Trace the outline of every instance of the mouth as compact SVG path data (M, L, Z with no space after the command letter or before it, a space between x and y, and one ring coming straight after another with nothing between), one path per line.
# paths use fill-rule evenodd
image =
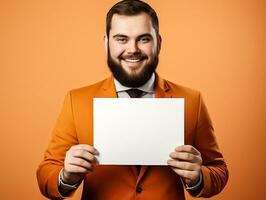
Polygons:
M140 68L141 68L142 64L144 60L145 59L134 59L130 58L132 59L122 59L122 64L124 61L124 64L127 68L132 70L136 70Z
M125 61L131 63L137 63L143 60L144 59L122 59Z
M141 66L142 62L147 59L147 56L141 55L137 56L129 56L121 57L121 61L122 61L129 67L133 69L135 69Z

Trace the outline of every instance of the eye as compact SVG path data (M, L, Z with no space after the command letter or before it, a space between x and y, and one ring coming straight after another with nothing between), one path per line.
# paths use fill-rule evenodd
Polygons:
M143 43L147 43L151 41L150 37L142 37L138 40Z
M123 44L127 42L127 39L125 38L121 38L117 37L115 40L119 43Z

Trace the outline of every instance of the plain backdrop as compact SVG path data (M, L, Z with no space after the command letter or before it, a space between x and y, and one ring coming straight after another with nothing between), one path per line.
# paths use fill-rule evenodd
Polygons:
M0 120L1 126L0 137L0 198L5 200L28 199L40 200L45 199L39 192L36 179L36 169L43 157L43 153L51 137L51 133L62 104L64 97L68 90L88 85L105 78L110 75L106 62L106 57L103 45L103 38L105 31L105 14L116 1L110 0L93 1L85 0L0 0ZM148 0L157 12L160 20L160 30L163 40L158 73L163 77L176 83L196 89L202 93L215 126L216 135L230 171L230 179L224 191L218 196L210 199L217 200L233 200L237 199L246 200L260 200L265 199L265 152L265 120L266 108L265 104L266 68L265 56L266 48L266 0L203 0L199 1L185 0ZM80 199L80 190L75 195L72 199Z

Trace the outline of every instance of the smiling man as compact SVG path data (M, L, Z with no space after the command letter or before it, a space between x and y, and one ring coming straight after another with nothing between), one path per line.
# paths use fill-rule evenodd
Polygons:
M108 65L114 76L121 84L130 87L139 87L145 84L149 79L153 73L154 73L158 63L158 57L161 43L161 39L157 31L153 28L152 23L150 16L147 13L143 12L136 15L130 16L118 14L114 14L111 21L111 29L106 33L108 34L105 38L105 45L107 50L108 56Z
M83 180L83 190L82 199L109 200L121 199L126 200L136 199L155 200L165 199L170 200L185 199L184 188L193 196L200 197L210 197L219 193L224 187L228 179L228 171L222 155L218 147L214 134L214 130L205 105L199 92L170 82L161 78L155 73L159 60L159 55L161 47L161 38L159 32L159 24L156 12L147 4L141 1L133 0L126 0L118 2L107 12L106 25L105 47L107 54L108 65L112 73L110 77L93 85L73 90L67 94L64 105L53 132L53 137L45 153L44 159L38 168L37 175L39 186L42 194L51 199L60 199L71 196ZM134 98L158 98L181 97L185 99L185 145L176 147L173 152L169 152L168 166L114 166L98 165L96 157L100 153L93 146L93 97Z

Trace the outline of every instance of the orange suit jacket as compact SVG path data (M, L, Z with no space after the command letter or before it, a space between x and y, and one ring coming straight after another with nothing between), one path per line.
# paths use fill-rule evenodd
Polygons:
M93 145L93 98L117 97L113 78L112 76L94 85L70 91L66 96L62 110L57 120L49 146L45 152L44 159L39 166L37 172L37 177L40 190L43 195L52 199L63 199L58 190L58 179L59 173L63 166L64 162L65 153L71 146L79 144L86 144ZM103 200L131 200L135 199L144 200L181 200L185 199L183 185L179 176L169 166L142 166L138 175L135 166L114 166L98 165L93 173L88 173L83 182L83 188L82 199ZM191 89L177 85L162 79L156 73L155 94L155 98L170 98L172 97L185 99L185 144L192 145L200 151L202 156L203 162L202 170L204 187L197 197L210 197L220 192L224 187L228 178L228 171L222 155L218 147L214 134L214 130L206 108L200 93ZM139 187L143 188L141 192L136 190Z

